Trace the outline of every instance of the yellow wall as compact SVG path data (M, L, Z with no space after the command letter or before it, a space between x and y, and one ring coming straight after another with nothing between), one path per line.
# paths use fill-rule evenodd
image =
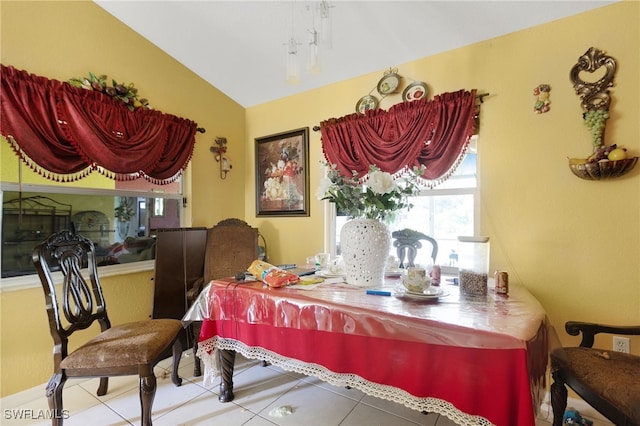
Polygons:
M72 77L86 76L91 71L121 81L134 83L142 96L148 98L153 107L163 112L191 119L207 130L205 134L197 134L193 160L187 171L198 184L192 186L187 178L187 193L189 208L185 215L188 219L187 225L212 226L224 217L244 217L244 198L240 195L244 189L245 121L244 109L96 5L89 1L70 2L50 1L0 1L1 32L1 62L40 76L65 81ZM2 396L47 382L52 370L52 342L48 329L42 289L28 289L1 293L0 333L0 392ZM147 318L151 311L153 288L151 280L152 272L103 279L112 324ZM233 170L224 181L220 180L213 154L209 150L216 135L227 137L230 157L233 161ZM0 141L1 180L16 181L18 160L5 141ZM113 187L113 183L95 173L74 185ZM46 183L23 165L22 174L24 183Z
M591 151L590 136L582 124L580 99L574 92L568 72L591 46L604 50L617 60L618 68L612 93L611 117L607 122L606 141L623 145L636 155L640 155L640 30L640 3L628 1L405 64L387 64L398 68L401 75L428 82L431 94L474 88L490 94L482 105L479 145L479 166L481 194L481 234L491 236L491 268L508 270L512 283L524 285L541 301L564 343L577 343L565 334L563 326L568 319L640 325L640 166L625 177L609 181L586 181L573 176L567 165L567 157L586 157ZM313 127L326 119L353 113L356 102L377 83L384 70L247 109L246 218L254 216L253 138L305 126ZM311 218L257 218L256 223L267 238L272 262L304 262L306 256L322 250L323 208L314 195L320 176L321 151L319 133L311 132L310 148ZM551 85L551 111L540 115L534 113L534 88L543 83ZM631 352L640 353L640 338L631 341ZM398 96L391 102L385 97L382 108L399 101ZM610 337L598 343L607 348L612 344Z
M42 288L38 287L24 290L0 293L0 305L2 309L0 325L2 337L1 359L2 365L1 373L2 397L47 382L53 371L52 353L53 349L53 341L50 335ZM122 276L102 278L101 281L111 322L115 325L150 318L153 308L153 271L130 274L124 280ZM99 327L95 323L91 328L73 335L70 348L75 348L99 332Z
M541 301L565 343L576 343L560 330L568 318L640 325L640 167L622 179L602 182L583 181L572 175L566 165L568 156L586 156L590 149L589 137L581 122L581 111L568 76L577 59L591 46L605 50L619 62L606 141L623 145L640 155L640 57L640 2L628 1L517 33L397 66L401 74L428 83L432 94L467 88L491 93L482 106L479 154L482 195L482 233L492 237L492 267L508 270L512 282L524 285ZM190 172L193 178L188 190L194 226L211 226L224 217L242 217L265 234L272 262L304 262L307 255L323 250L323 206L314 196L320 177L321 146L318 132L310 132L311 217L293 218L256 218L255 211L254 138L317 124L322 120L352 113L356 102L375 85L385 70L244 110L91 2L5 2L0 3L2 18L2 63L62 81L92 71L134 83L153 106L165 112L193 119L208 132L199 136ZM1 293L2 396L45 382L51 373L51 349L40 289ZM150 311L150 274L136 274L132 283L117 277L103 279L114 323L146 317ZM234 168L225 181L220 181L210 149L214 136L227 136ZM541 115L533 114L533 88L542 83L551 84L551 112ZM633 353L640 353L640 339L631 343ZM393 99L387 98L381 107L387 108ZM129 293L137 285L137 294ZM601 344L610 347L610 339Z

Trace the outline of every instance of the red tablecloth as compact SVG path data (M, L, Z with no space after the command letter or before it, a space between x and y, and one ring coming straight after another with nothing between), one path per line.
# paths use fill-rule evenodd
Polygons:
M456 286L442 285L449 295L432 301L369 295L362 289L336 284L322 286L311 290L292 288L271 289L257 282L239 284L230 279L212 282L191 311L198 310L204 319L199 341L201 354L206 357L213 348L232 349L251 358L265 359L286 369L314 375L335 385L349 385L372 395L392 400L421 411L438 412L461 424L483 424L532 426L544 392L547 361L547 325L545 311L524 287L512 286L509 296L494 294L478 297L461 296ZM395 282L388 282L392 291Z

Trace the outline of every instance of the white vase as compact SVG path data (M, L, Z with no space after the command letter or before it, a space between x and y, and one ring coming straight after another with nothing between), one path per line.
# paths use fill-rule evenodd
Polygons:
M382 286L384 279L384 273L386 261L389 255L390 245L390 234L387 226L376 219L353 219L344 224L341 230L340 238L342 255L345 266L347 283L358 286L365 287Z

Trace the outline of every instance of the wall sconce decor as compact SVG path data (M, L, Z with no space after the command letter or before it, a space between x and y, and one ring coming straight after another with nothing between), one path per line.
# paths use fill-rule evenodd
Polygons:
M624 148L616 144L606 145L604 141L604 133L606 121L609 117L610 97L609 90L614 84L614 77L616 69L616 61L599 49L592 47L580 57L577 64L571 69L570 76L575 91L581 98L581 106L584 111L583 115L584 125L588 128L591 135L593 150L592 154L586 158L569 158L569 166L573 174L585 180L599 180L619 177L631 171L636 165L638 158L630 156ZM605 74L598 81L585 81L584 77L597 71L604 67Z
M215 160L220 163L220 178L224 180L227 174L232 168L230 160L226 154L227 148L227 139L224 137L216 137L214 142L217 146L210 147L211 152L215 153Z

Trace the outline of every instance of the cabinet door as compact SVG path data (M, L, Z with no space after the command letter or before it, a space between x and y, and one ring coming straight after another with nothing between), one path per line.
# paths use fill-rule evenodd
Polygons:
M154 276L155 286L154 297L153 318L167 318L182 319L188 308L187 303L186 293L196 280L203 276L204 268L204 256L207 234L207 228L177 228L179 229L158 230L156 246L155 272Z

